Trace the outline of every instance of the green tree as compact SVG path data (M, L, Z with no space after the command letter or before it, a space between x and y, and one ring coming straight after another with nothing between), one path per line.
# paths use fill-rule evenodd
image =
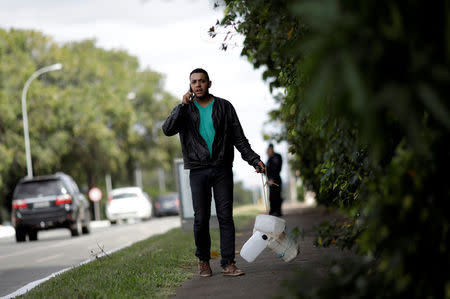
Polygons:
M234 183L233 196L235 205L241 205L252 204L253 202L253 194L251 190L245 188L242 181L239 181Z
M0 29L0 107L2 112L0 116L0 205L9 209L13 189L19 179L24 176L26 169L20 96L24 83L33 72L42 67L58 62L62 63L63 70L43 74L32 82L27 95L27 104L33 172L36 176L62 170L73 176L79 184L90 187L95 185L104 186L104 175L110 172L117 184L132 184L134 180L134 170L137 164L149 170L162 166L168 170L174 157L179 151L179 144L153 137L160 130L158 122L164 115L168 115L176 100L162 88L163 76L148 69L140 70L137 58L121 50L105 50L97 47L93 39L59 45L40 32L12 29L8 31ZM130 101L130 95L133 91L137 96Z

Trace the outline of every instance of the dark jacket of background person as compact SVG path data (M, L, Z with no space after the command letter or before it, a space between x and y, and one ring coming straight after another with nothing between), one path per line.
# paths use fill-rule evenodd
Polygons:
M213 104L213 109L212 116L214 128L216 132L212 149L212 158L205 141L199 132L200 116L198 108L194 105L187 104L178 104L173 110L162 126L163 131L165 135L170 136L179 133L182 148L184 164L184 169L198 169L219 166L232 167L234 156L234 146L238 149L244 160L254 167L258 165L260 158L251 148L247 138L245 136L237 115L235 109L229 101L218 97L213 96L215 100Z
M268 160L266 164L267 174L268 180L272 179L276 184L281 184L281 178L280 174L282 166L282 158L280 154L276 153L274 153Z
M273 151L273 145L270 145L268 149L269 158L266 165L267 174L269 186L269 194L270 208L269 215L277 216L278 217L282 216L281 206L282 204L281 192L282 190L282 184L280 175L282 164L282 159L281 155ZM272 151L272 154L269 152Z

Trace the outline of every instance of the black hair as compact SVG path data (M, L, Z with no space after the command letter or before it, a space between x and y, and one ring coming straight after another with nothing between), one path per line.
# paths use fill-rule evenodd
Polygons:
M273 148L274 146L271 142L268 146L268 148Z
M197 68L192 71L191 72L189 76L190 79L190 76L194 73L201 73L205 74L206 77L208 82L210 81L208 73L204 69L200 68Z

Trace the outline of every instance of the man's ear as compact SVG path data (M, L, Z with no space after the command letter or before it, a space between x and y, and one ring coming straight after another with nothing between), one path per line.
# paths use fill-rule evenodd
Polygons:
M209 81L208 88L210 88L212 84L212 81Z

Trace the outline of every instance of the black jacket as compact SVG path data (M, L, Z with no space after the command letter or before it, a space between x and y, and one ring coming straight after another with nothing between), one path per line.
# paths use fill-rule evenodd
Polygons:
M279 184L281 183L281 179L280 174L282 166L282 158L280 154L276 153L274 153L268 160L266 164L267 171L267 175L268 179L272 179L275 183Z
M253 151L244 133L235 110L231 103L224 99L213 96L214 98L212 117L215 133L212 149L212 157L211 157L206 143L199 131L200 119L200 114L198 108L193 104L178 104L173 110L162 126L163 131L165 135L170 136L179 133L182 148L184 164L184 169L196 169L214 166L221 166L232 167L234 156L234 146L238 149L241 154L243 159L251 165L255 167L260 160L260 156Z

